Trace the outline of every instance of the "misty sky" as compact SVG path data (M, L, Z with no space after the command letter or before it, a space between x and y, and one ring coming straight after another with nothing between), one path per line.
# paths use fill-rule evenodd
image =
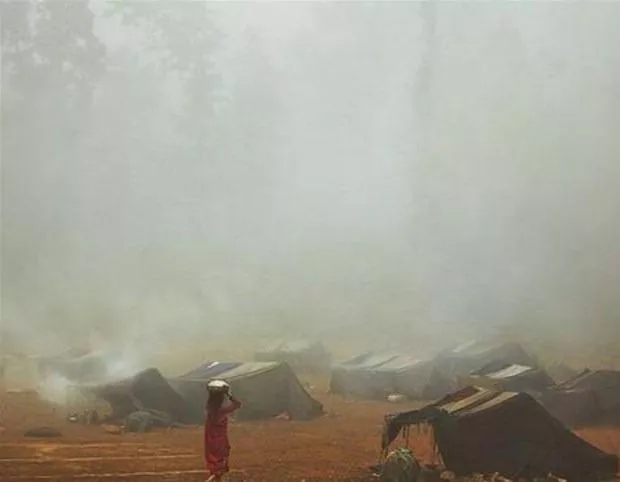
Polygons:
M28 107L3 80L2 324L15 337L63 340L72 332L88 336L93 329L109 339L190 337L233 332L256 335L279 333L326 336L352 333L407 339L418 336L483 336L506 327L548 335L578 329L591 333L614 333L620 312L618 263L620 259L619 194L620 57L619 6L613 3L439 2L433 39L429 39L419 4L413 2L339 3L211 2L203 19L184 12L189 2L165 3L178 28L166 27L177 63L161 62L166 53L149 23L162 3L150 2L153 16L133 25L106 14L106 5L95 2L95 34L105 47L104 70L96 79L91 107L71 115L71 129L65 127L59 86L40 84L41 101ZM211 71L203 87L189 83L177 66L205 54ZM207 31L213 40L195 47L193 41ZM421 72L429 73L429 87L418 89Z

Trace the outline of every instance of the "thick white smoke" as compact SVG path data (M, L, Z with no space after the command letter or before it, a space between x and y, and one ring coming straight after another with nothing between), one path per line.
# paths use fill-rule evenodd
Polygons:
M197 2L158 2L141 11L141 22L121 22L97 2L95 32L105 45L105 72L97 79L92 108L77 115L78 133L53 131L60 107L53 103L32 113L14 102L4 111L3 164L2 326L20 344L37 348L84 343L93 330L114 345L141 347L135 366L155 352L166 352L188 340L212 339L231 334L249 337L307 335L412 341L480 336L501 332L553 338L567 332L605 338L614 333L620 307L617 300L619 245L617 192L620 104L616 86L620 77L618 5L611 3L430 2L424 7L417 2L211 3L207 11L187 10ZM200 56L207 55L210 72L201 85L189 84L180 69ZM191 32L214 36L208 48L195 46L203 37ZM27 147L40 141L50 150L33 154ZM159 62L172 49L175 62ZM209 102L195 108L209 92Z

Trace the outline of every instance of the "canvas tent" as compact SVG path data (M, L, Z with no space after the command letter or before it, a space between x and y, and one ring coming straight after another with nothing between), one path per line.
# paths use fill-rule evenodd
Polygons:
M469 342L440 353L435 359L437 367L446 375L455 379L461 376L465 376L474 371L479 370L491 364L508 364L523 365L531 367L538 367L537 363L523 348L519 343L513 343L493 344L477 342Z
M130 414L137 411L154 411L166 414L173 421L184 423L191 423L190 411L187 403L169 384L157 369L153 368L141 372L131 377L118 381L101 385L82 385L82 390L86 390L109 403L112 409L112 419L124 419Z
M323 413L322 405L311 397L301 384L292 370L286 363L268 362L252 362L248 363L230 362L207 362L179 377L168 380L170 384L188 403L190 416L193 422L203 422L205 402L207 398L206 383L215 378L225 379L231 386L231 390L242 402L242 407L235 415L240 419L261 419L274 417L287 412L291 419L304 420L315 418Z
M595 390L595 391L612 389L613 390L620 390L620 371L612 370L587 370L559 385L559 389L570 390Z
M577 376L544 393L541 402L553 415L564 423L572 427L578 427L592 425L605 425L616 426L620 425L620 372L609 370L587 370Z
M545 368L546 371L556 384L560 384L572 379L579 375L578 371L561 362L556 362L548 365Z
M330 356L323 343L304 340L282 340L269 344L255 353L254 361L265 362L283 362L289 364L294 370L303 371L318 371L328 368L330 364Z
M474 387L467 387L419 410L386 415L382 445L385 450L405 426L428 423L432 428L435 441L445 467L458 475L499 473L510 478L520 476L545 476L550 473L574 482L598 481L600 477L613 477L618 471L618 458L605 453L575 435L547 412L541 405L528 394L515 392L503 392Z
M79 382L84 381L90 381L105 378L107 370L107 365L102 353L95 352L87 353L69 353L52 356L38 358L38 368L40 377L45 378L52 374L61 376L71 381Z
M370 380L370 374L372 370L398 357L396 353L380 353L366 352L345 361L337 363L332 366L330 384L330 392L335 394L365 397L372 397L372 390L368 388L371 385Z
M473 372L469 375L461 378L459 385L462 386L474 385L492 389L508 391L541 392L552 386L554 382L544 370L537 368L524 365L501 363L492 363L479 370Z
M451 383L436 369L432 361L415 359L406 355L374 353L369 352L333 366L330 387L332 393L371 399L385 399L387 395L394 393L400 394L412 399L425 400L431 400L443 396L453 388Z

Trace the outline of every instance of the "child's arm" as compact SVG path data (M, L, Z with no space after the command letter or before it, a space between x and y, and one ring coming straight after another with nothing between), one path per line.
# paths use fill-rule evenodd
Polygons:
M226 407L222 407L220 410L221 415L222 414L229 414L235 411L241 407L241 402L235 398L230 394L228 394L228 397L231 403L231 404Z

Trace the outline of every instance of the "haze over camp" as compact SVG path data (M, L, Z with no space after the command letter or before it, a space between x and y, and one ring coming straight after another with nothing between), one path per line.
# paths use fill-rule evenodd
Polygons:
M602 480L614 477L620 452L620 280L616 266L620 260L620 161L620 30L616 27L620 6L613 2L442 2L434 0L391 2L0 0L1 61L0 472L10 482L50 477L60 480L205 480L210 382L221 381L236 408L230 414L231 480L391 480L393 469L410 477L504 477L513 481L555 476L568 480ZM510 418L497 453L483 455L500 444L488 427L500 427ZM408 427L423 426L434 435L411 437ZM537 437L541 444L524 450L528 437ZM384 436L397 428L405 443Z

